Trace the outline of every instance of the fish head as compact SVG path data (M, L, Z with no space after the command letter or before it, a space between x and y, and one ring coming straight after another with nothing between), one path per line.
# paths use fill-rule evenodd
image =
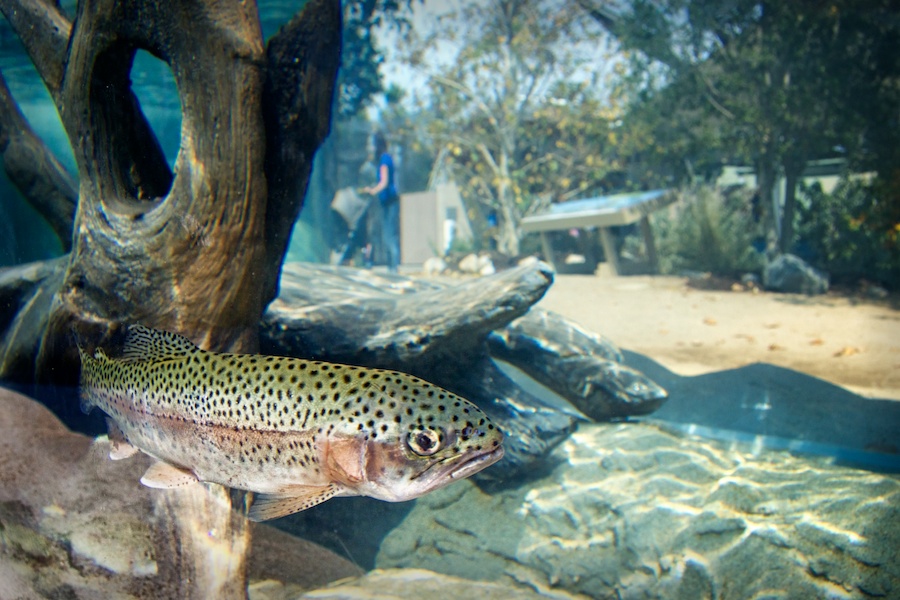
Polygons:
M393 401L382 404L376 414L381 416L369 431L332 445L332 456L325 459L325 465L350 466L332 472L333 479L340 481L348 492L394 502L413 499L470 476L495 463L503 457L503 434L476 405L450 392L412 377L410 382L399 383L407 390L419 388L420 394L390 395L390 388L385 392ZM403 381L402 374L394 373L394 381ZM334 459L342 454L347 458L343 461Z

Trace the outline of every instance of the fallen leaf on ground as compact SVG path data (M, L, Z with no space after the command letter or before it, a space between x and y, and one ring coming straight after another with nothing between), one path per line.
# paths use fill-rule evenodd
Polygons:
M702 320L704 324L712 326L717 324L717 320L711 317L707 317Z
M751 335L747 334L740 334L740 333L735 335L735 337L740 339L744 339L749 342L755 342L755 337Z
M781 326L780 325L779 323L767 323L763 325L763 326L768 329L776 329Z
M809 342L809 345L816 346L820 346L824 344L824 340L820 338L815 338Z
M768 346L768 350L771 351L778 351L786 349L784 347L774 343L773 343Z
M845 357L854 355L863 352L860 348L852 346L846 346L834 354L835 357Z

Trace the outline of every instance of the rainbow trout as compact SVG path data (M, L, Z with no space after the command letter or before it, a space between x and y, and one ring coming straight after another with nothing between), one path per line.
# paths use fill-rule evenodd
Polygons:
M140 450L158 460L140 479L148 487L173 488L204 480L256 493L249 515L252 520L266 520L298 512L337 496L363 495L392 502L413 499L482 470L503 457L502 434L471 402L418 378L400 372L273 356L225 354L203 351L181 336L136 325L128 329L121 358L111 358L98 348L91 357L82 350L81 401L85 413L98 406L107 416L112 459L125 458Z

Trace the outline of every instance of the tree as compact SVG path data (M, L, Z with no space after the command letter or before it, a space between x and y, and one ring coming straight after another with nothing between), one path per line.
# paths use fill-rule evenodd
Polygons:
M328 131L340 47L341 11L336 0L312 0L264 46L256 2L121 0L80 1L72 21L53 2L42 0L2 0L0 8L20 38L55 103L74 152L78 174L77 189L27 123L4 85L0 86L0 138L5 168L32 204L45 214L63 239L71 238L71 252L60 261L35 267L47 283L24 300L22 288L4 299L21 310L3 319L7 329L0 348L0 377L76 386L78 357L69 337L73 330L95 341L126 321L182 332L205 347L221 351L255 351L258 346L258 325L263 309L276 294L281 266L291 228L301 206L315 151ZM166 506L180 530L172 540L173 581L181 583L181 597L245 597L244 554L248 539L247 519L230 511L224 487L210 486L198 497L173 495ZM172 171L131 89L130 72L137 50L144 50L169 64L176 82L182 110L181 148ZM220 590L203 589L212 558L193 530L218 529L233 558Z
M428 99L426 135L432 140L437 154L436 168L445 170L460 183L467 201L497 215L499 250L511 255L518 255L521 218L546 207L550 201L566 199L599 186L611 166L602 149L607 142L609 110L592 94L594 81L587 67L593 51L578 43L587 37L583 15L555 1L529 2L522 0L493 0L485 5L469 5L457 17L467 24L453 63L430 74L432 94ZM424 64L421 53L416 55L417 66Z
M341 67L338 79L337 108L336 114L340 118L353 117L369 104L374 96L384 91L382 74L379 70L385 58L378 46L374 33L381 26L393 27L399 35L408 31L409 22L407 17L414 0L352 0L345 3L343 25Z
M787 251L792 243L796 184L809 160L833 155L839 146L850 152L859 148L862 122L855 97L864 81L872 81L870 49L888 39L875 25L875 20L891 21L887 3L877 7L850 0L819 3L779 3L739 0L725 4L703 0L636 1L627 12L615 13L594 0L578 0L596 19L610 29L633 54L636 73L657 73L656 86L643 86L637 95L644 101L652 97L670 118L654 127L654 131L672 131L674 120L680 121L682 135L700 143L711 126L719 131L717 154L723 159L747 160L755 164L763 205L773 207L771 222L780 250ZM787 192L782 213L773 203L773 190L779 173L785 175ZM707 146L701 143L676 146L670 156L678 162L695 159L690 153Z

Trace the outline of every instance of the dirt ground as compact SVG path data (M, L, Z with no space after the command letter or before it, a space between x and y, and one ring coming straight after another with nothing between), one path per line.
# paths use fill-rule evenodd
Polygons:
M538 306L562 314L590 330L603 334L622 348L645 354L680 375L693 375L742 366L756 362L766 362L804 372L870 397L900 400L900 311L888 300L870 300L837 293L813 297L762 292L695 289L685 278L662 276L613 277L600 275L560 275Z

